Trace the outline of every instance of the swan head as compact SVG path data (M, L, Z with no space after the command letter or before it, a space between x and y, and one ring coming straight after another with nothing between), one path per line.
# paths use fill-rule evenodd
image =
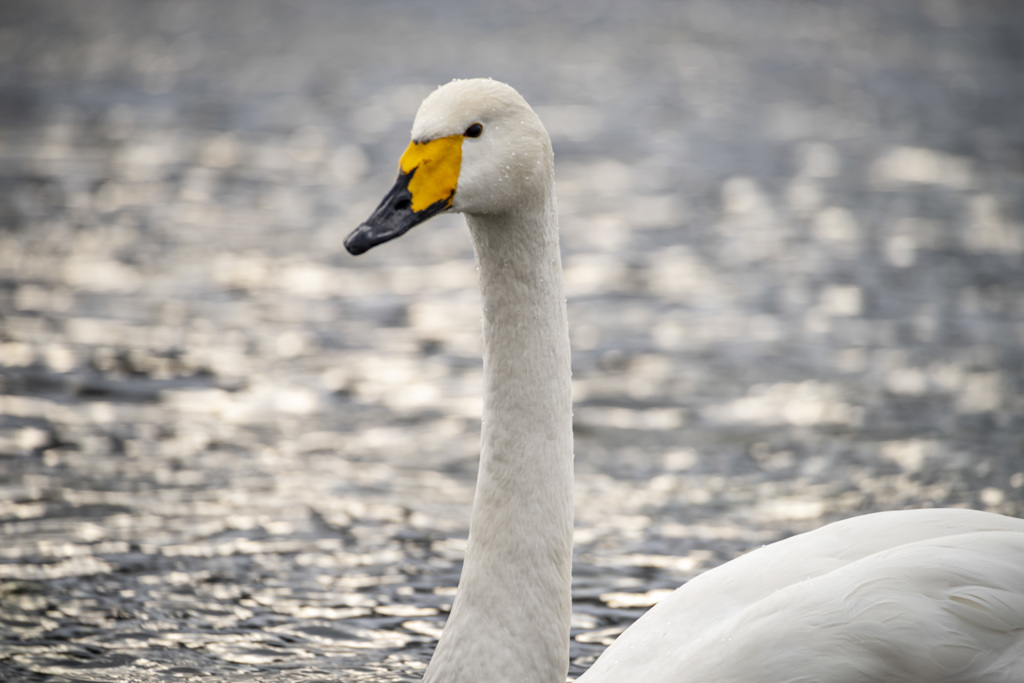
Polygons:
M436 89L420 106L412 128L412 140L400 160L398 179L370 217L346 238L345 245L351 254L360 254L377 245L400 236L416 225L442 212L457 212L480 215L506 213L534 205L549 195L553 177L553 158L549 136L537 116L519 93L506 84L489 79L454 80Z

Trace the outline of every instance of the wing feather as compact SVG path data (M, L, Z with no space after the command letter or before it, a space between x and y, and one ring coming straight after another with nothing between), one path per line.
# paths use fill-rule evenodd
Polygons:
M638 680L649 683L715 680L720 683L880 682L979 683L1019 683L1024 680L1024 521L968 510L924 510L877 514L846 520L757 550L694 579L662 601L622 635L580 680L584 682Z

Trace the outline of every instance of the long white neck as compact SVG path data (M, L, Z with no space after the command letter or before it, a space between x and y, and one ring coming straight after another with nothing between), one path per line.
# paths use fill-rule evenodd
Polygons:
M567 671L571 592L573 503L572 494L573 465L570 350L553 192L514 214L467 216L478 261L483 307L484 398L481 457L466 557L454 606L424 679L425 683L564 683Z

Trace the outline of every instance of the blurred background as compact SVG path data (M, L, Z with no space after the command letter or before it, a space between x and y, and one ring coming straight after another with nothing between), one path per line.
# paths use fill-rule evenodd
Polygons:
M571 675L578 675L611 639L668 589L749 549L832 520L875 510L954 505L1024 515L1024 7L1009 0L731 0L518 2L5 0L0 7L0 678L10 681L410 681L419 679L453 596L465 542L478 445L481 376L478 302L472 253L461 217L441 217L356 260L341 243L390 186L419 100L452 77L490 76L511 83L534 105L554 139L574 365L578 520Z

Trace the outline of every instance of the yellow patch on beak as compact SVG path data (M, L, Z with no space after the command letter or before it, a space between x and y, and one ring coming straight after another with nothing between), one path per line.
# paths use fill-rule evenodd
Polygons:
M402 156L400 162L400 173L407 174L414 173L408 182L408 189L412 196L412 211L419 212L441 201L450 207L457 185L461 162L462 135L453 135L421 143L411 142Z

